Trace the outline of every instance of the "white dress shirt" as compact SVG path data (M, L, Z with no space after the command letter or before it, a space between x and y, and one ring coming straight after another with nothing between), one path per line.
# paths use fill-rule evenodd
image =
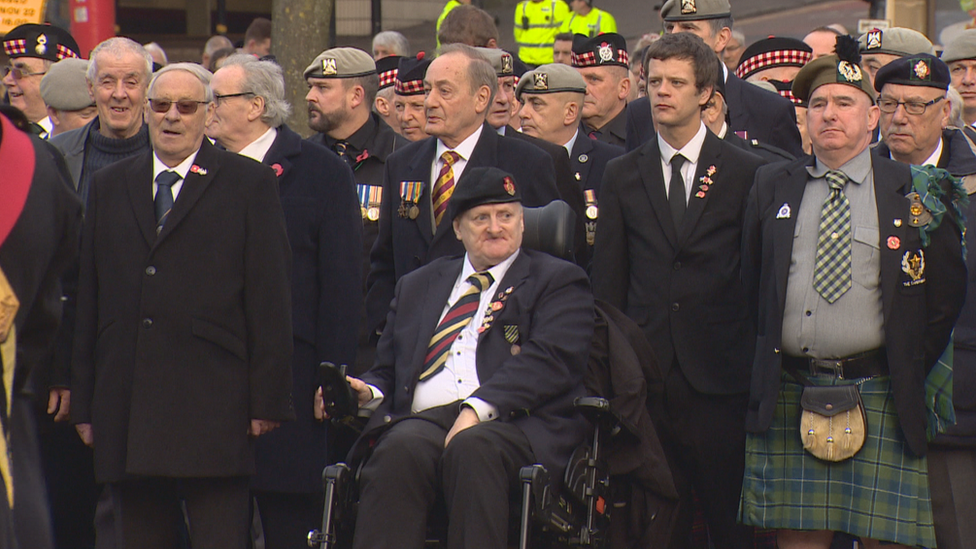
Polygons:
M444 152L451 150L457 153L460 157L452 166L455 184L459 181L464 170L482 133L484 126L482 125L477 128L475 132L465 139L455 148L451 149L438 138L436 148L434 159L431 170L430 189L432 194L438 177L443 166L444 162L441 157Z
M674 155L679 153L687 159L681 169L681 173L685 189L685 198L687 204L692 189L695 185L694 177L696 172L699 158L707 131L705 125L701 123L699 130L692 139L679 150L675 149L659 136L658 140L660 152L666 196L669 196L672 169L670 165L671 160Z
M941 137L937 147L931 156L922 163L923 166L926 165L936 166L937 167L942 154L943 150L944 143Z
M572 156L572 150L578 137L579 137L580 131L577 129L572 138L568 142L563 145L567 152L570 156L570 159Z
M277 131L275 128L269 128L264 134L240 150L238 154L250 158L259 162L263 162L264 158L276 139Z
M171 186L174 202L174 204L179 194L186 176L194 162L199 150L198 150L185 159L182 163L172 168L165 165L154 152L153 157L153 174L152 195L154 199L158 190L158 186L155 181L157 176L164 171L171 170L175 172L180 176L180 180Z

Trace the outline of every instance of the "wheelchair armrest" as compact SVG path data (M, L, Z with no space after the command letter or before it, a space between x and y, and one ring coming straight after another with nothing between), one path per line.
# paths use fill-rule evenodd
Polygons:
M611 409L610 402L603 397L577 397L574 402L575 408L589 421L598 428L603 430L612 436L620 430L620 421L618 417Z
M346 365L337 366L329 362L324 362L319 365L319 380L326 412L333 421L345 422L357 417L359 409L358 396L353 390L346 379Z

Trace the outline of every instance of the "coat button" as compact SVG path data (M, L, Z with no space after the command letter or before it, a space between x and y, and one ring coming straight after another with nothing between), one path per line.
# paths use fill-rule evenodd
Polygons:
M672 303L671 308L672 311L675 312L679 311L680 307L678 303Z
M382 418L385 423L389 423L393 420L392 419L390 415L386 415Z
M675 270L680 270L682 265L680 261L674 263L673 268Z
M153 325L153 320L150 318L144 318L142 322L144 328L148 329L152 327Z
M145 269L145 273L150 276L152 276L156 274L156 268L153 266L149 266Z

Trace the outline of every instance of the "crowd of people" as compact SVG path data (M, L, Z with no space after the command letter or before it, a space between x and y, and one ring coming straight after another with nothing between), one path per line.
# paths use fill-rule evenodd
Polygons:
M622 523L613 547L839 549L859 545L956 549L976 538L976 298L968 294L976 237L965 230L976 204L976 29L938 46L911 28L875 29L856 37L835 26L745 43L728 0L668 0L659 11L663 27L630 44L593 0L524 0L515 7L515 53L501 49L494 17L466 0L450 0L437 22L437 50L417 53L395 30L376 34L370 52L342 45L308 57L305 105L289 104L267 19L256 19L237 48L224 35L208 39L199 62L169 63L162 47L113 36L84 56L68 31L49 25L21 25L3 37L5 103L0 109L0 427L0 548L298 548L323 516L322 469L339 461L361 467L352 548L423 548L431 521L445 521L446 547L487 549L511 547L509 523L521 466L541 463L558 480L591 427L573 407L575 398L591 393L595 351L607 349L607 324L633 330L654 352L613 355L642 358L640 387L615 390L647 397L641 449L654 474L622 477L606 505ZM565 202L574 234L566 259L524 246L525 211ZM320 363L343 364L362 419L331 418L321 388ZM648 528L651 504L635 486L654 492L665 526ZM307 109L309 137L287 123L294 109Z

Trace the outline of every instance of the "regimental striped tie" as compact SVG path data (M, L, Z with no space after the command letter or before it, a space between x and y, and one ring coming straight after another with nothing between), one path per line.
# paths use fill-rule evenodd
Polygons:
M842 172L832 170L827 173L825 177L831 191L823 204L820 225L813 285L815 290L829 303L833 303L852 287L851 253L851 213L850 202L842 190L849 179Z
M432 198L435 222L435 226L439 226L442 219L447 209L448 202L453 192L455 185L455 179L453 169L453 165L461 158L459 154L454 151L444 151L441 157L443 165L433 188Z
M171 170L162 171L156 178L157 190L154 200L154 207L157 224L157 234L161 231L166 219L174 204L174 200L172 190L172 186L181 179L179 174Z
M467 282L471 285L448 311L436 328L428 347L428 351L424 363L424 369L418 380L422 381L438 373L444 366L453 343L459 334L470 322L479 307L481 293L492 285L494 279L488 271L473 274L467 278Z

